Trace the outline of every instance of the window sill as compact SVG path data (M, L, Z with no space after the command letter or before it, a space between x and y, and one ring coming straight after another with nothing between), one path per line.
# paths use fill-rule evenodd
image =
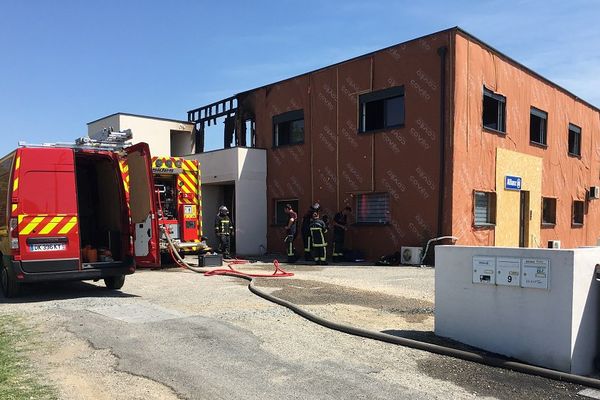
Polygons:
M379 133L387 131L402 128L406 127L405 126L404 122L403 124L391 126L383 128L373 130L365 131L358 130L356 134L363 135L371 134L375 133Z
M475 224L472 226L476 229L495 229L495 224L491 223L487 224Z
M483 126L483 131L490 132L488 133L493 133L503 137L507 135L507 133L506 131L502 131L487 127Z
M573 158L582 159L581 154L579 154L568 152L568 156Z
M541 228L547 228L545 229L555 228L556 224L557 223L542 223L541 226Z
M272 149L275 150L275 149L284 148L292 146L303 145L304 143L304 141L300 142L294 143L280 145L276 146L272 146Z
M571 226L573 228L583 228L584 224L582 223L572 223Z
M548 145L543 143L533 142L535 141L530 141L530 145L541 148L546 149L548 148Z

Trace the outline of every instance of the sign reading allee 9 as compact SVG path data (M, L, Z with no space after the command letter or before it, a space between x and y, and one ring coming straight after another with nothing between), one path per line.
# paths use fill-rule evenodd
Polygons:
M513 176L505 176L505 189L510 190L521 190L522 184L522 179L521 177Z

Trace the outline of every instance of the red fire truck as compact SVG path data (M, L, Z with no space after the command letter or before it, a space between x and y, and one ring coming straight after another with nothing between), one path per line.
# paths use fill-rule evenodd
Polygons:
M208 249L202 238L202 212L201 189L201 176L197 160L190 160L180 157L164 157L154 156L152 160L152 169L156 194L159 207L159 224L164 227L179 253L195 253ZM160 235L159 246L164 259L169 259L168 255L170 251L166 236L163 231ZM126 187L129 180L127 162L121 162L121 171Z

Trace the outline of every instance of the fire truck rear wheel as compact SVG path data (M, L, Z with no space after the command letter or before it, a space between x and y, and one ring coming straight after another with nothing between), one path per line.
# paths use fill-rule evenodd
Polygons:
M121 275L117 276L111 277L104 279L105 284L108 289L115 290L120 289L123 287L125 280L125 275Z
M7 298L13 298L18 296L20 291L20 285L15 278L10 275L7 268L3 264L1 267L1 272L0 283L3 295Z

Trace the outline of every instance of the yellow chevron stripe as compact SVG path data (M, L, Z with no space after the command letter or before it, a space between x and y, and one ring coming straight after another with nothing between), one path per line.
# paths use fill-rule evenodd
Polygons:
M16 211L17 208L17 204L12 204L12 210L13 212Z
M63 217L55 217L40 231L40 235L44 235L49 233L65 218Z
M187 178L192 182L195 184L197 184L198 181L196 175L192 172L187 172L189 173L185 173L181 174L183 175Z
M190 192L192 190L196 191L197 189L197 184L195 184L189 181L185 174L180 174L179 176L184 183L190 188Z
M13 182L13 192L17 190L19 185L19 179L20 178L16 177Z
M15 165L15 170L18 170L20 167L20 157L21 156L17 157Z
M44 218L43 216L37 216L39 217L34 217L32 221L26 225L26 226L23 230L19 232L19 234L24 235L26 235L32 232L40 223Z
M20 225L23 220L25 216L26 215L18 215L18 224Z
M66 234L71 231L73 227L77 224L77 217L73 216L68 223L62 227L58 233L59 234Z

